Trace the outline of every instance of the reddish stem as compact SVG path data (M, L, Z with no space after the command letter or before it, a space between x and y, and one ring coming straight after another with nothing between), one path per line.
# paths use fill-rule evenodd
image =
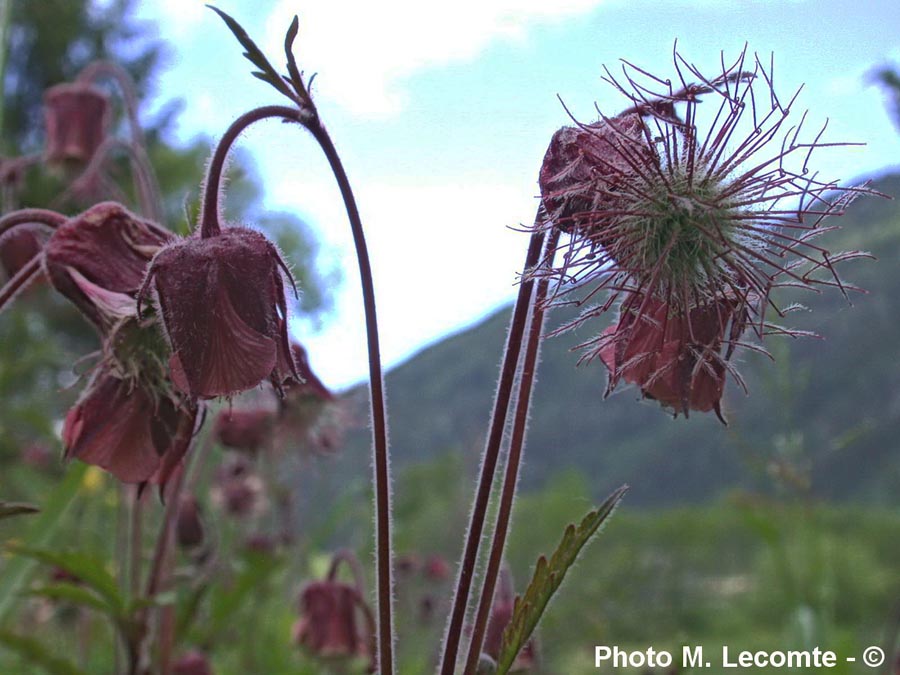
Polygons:
M278 118L288 121L301 121L302 113L295 108L272 105L254 109L242 115L229 126L216 147L208 168L204 189L200 225L201 238L207 238L218 235L220 231L219 206L221 181L228 153L236 139L248 126L263 119Z
M40 254L35 256L12 277L0 290L0 311L22 289L28 284L40 269L41 258Z
M363 296L369 359L370 398L373 440L373 458L376 505L376 562L378 625L378 672L382 675L393 675L393 593L391 531L391 494L386 411L373 279L364 232L352 189L338 153L327 132L315 116L301 120L317 141L326 156L340 189L350 222L358 261Z
M393 675L393 636L391 542L391 506L386 412L373 280L364 232L353 192L336 148L314 111L302 111L291 107L273 105L255 109L239 117L226 131L216 148L210 163L205 184L200 222L201 237L206 238L217 235L220 231L219 218L219 191L226 157L234 141L243 130L256 121L274 117L303 124L316 140L326 157L340 190L349 219L357 255L364 305L369 362L371 413L373 434L374 474L376 501L376 565L378 612L378 667L381 675Z
M37 208L32 208L15 211L0 217L0 237L17 226L31 224L40 224L52 229L56 229L67 221L67 217L55 211Z
M440 675L452 675L455 669L456 661L463 630L464 619L488 508L516 372L534 284L532 279L525 277L520 284L507 339L500 379L498 384L488 438L483 457L481 472L459 572L452 611L445 639ZM525 275L538 261L545 236L541 232L535 232L531 238L524 267ZM538 210L538 218L542 218L542 210Z
M487 628L508 532L511 522L512 511L519 475L519 471L526 433L533 385L537 369L540 345L542 338L545 314L543 304L547 296L549 277L543 276L537 284L521 373L508 459L488 564L485 575L464 673L470 675L476 672ZM551 256L559 237L559 230L552 230L545 249L547 256Z

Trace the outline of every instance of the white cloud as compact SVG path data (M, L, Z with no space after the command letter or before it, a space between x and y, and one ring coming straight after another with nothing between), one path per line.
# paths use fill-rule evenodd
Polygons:
M496 40L522 40L533 25L572 17L587 12L602 0L558 0L552 3L542 0L457 0L453 2L431 3L418 0L392 0L380 2L328 3L312 0L280 0L270 13L266 25L265 52L275 54L283 52L284 33L294 13L300 16L300 35L295 46L302 66L311 72L318 70L328 74L316 82L319 92L356 114L363 116L386 116L401 110L404 103L403 79L424 69L472 59Z
M400 361L421 346L476 319L512 296L528 243L528 235L509 229L524 221L530 223L536 202L530 185L472 180L453 184L411 180L402 182L369 182L356 193L366 233L375 281L383 359L387 365ZM288 207L298 199L296 186L303 183L303 209L328 242L327 247L344 252L340 264L346 275L337 302L336 310L325 332L317 336L298 336L308 347L317 372L331 386L343 386L360 380L366 353L358 275L346 217L336 189L325 182L309 182L305 175L287 176L269 191L273 203Z

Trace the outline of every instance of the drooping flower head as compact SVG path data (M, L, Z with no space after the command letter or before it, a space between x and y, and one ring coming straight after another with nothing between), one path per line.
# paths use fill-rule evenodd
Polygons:
M552 139L540 172L541 198L548 217L541 227L567 235L533 274L551 276L561 282L549 302L553 304L592 304L564 329L578 326L620 303L620 317L613 327L581 344L587 360L600 356L610 372L610 387L622 379L639 384L644 394L679 412L718 410L726 371L734 372L729 361L747 326L758 335L791 332L768 321L769 310L784 314L770 296L780 286L850 288L840 280L834 267L840 261L865 255L857 251L833 255L815 243L825 217L839 214L865 188L849 188L821 178L809 168L815 149L836 144L821 141L824 128L808 139L804 132L805 113L795 124L787 121L797 95L784 102L772 88L772 69L743 51L735 63L709 78L675 53L676 81L658 78L625 62L621 81L607 71L606 80L627 99L627 110L615 116L559 130Z
M113 320L122 312L134 314L135 298L143 280L150 261L163 245L175 238L172 233L156 224L136 216L116 202L103 202L70 219L53 232L44 249L44 270L53 287L75 304L88 319L103 331L109 326L111 305Z
M220 411L217 416L214 430L217 440L226 447L255 455L270 442L274 426L276 414L274 410L260 407L256 408L236 409L226 408Z
M192 650L180 656L172 665L172 671L173 675L213 675L213 670L206 655L202 652L196 650Z
M334 557L328 576L323 580L310 582L301 590L299 606L300 616L293 629L294 641L316 657L329 660L344 661L363 657L369 661L369 672L374 671L374 618L365 600L361 572L358 562L351 552L341 552ZM352 584L339 580L337 572L341 561L351 566L356 582Z
M83 82L57 84L44 93L44 113L46 137L45 160L52 165L65 165L69 163L84 165L90 161L106 137L110 119L110 108L107 96L98 88Z
M197 417L197 408L174 401L149 387L139 378L125 377L106 366L101 366L65 419L62 434L66 456L99 466L113 474L122 482L137 483L155 482L164 485L179 465L191 442Z
M268 377L277 389L289 375L295 374L287 330L287 306L282 273L290 275L275 246L262 234L249 228L235 226L222 229L209 236L195 235L169 244L156 255L146 277L144 289L153 288L165 331L172 349L170 364L171 377L177 387L189 397L206 399L231 395L255 387Z

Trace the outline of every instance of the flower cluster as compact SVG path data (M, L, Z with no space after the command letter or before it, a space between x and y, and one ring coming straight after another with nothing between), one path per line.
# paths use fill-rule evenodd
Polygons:
M865 255L857 251L833 255L812 240L827 229L820 224L826 216L837 215L865 188L851 188L821 179L807 167L814 149L834 144L821 142L823 129L809 141L801 139L805 117L787 129L787 120L796 96L784 104L772 89L771 70L743 51L735 63L708 79L676 53L675 64L680 88L625 62L622 82L607 71L607 81L628 99L628 109L614 117L601 116L599 122L561 128L552 138L538 178L546 217L539 227L551 233L553 244L534 274L560 281L547 304L592 304L562 330L578 326L619 304L619 318L610 328L580 344L587 360L599 357L610 372L610 391L621 379L639 386L643 394L677 413L713 410L720 414L720 401L728 371L741 381L730 362L748 327L760 338L769 333L792 333L768 320L767 312L785 313L772 299L772 291L781 286L849 288L837 277L836 263ZM763 152L769 144L777 149L770 156Z

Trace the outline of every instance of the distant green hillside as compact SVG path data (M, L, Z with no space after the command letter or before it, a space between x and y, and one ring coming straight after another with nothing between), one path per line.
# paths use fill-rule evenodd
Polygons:
M862 249L875 253L879 262L860 261L844 266L843 277L869 290L867 295L854 295L850 307L838 292L796 297L813 311L790 314L784 322L793 327L817 332L824 340L774 338L765 345L778 359L776 364L756 354L744 354L738 364L751 392L748 398L732 380L727 387L725 409L731 425L726 429L710 414L672 420L654 401L638 401L638 390L626 387L604 401L606 374L600 362L576 368L577 356L569 348L589 333L569 334L544 341L523 477L526 487L542 484L559 470L575 467L585 472L599 496L625 481L632 485L629 504L659 505L707 500L736 487L772 487L772 475L781 476L784 485L799 485L809 478L813 494L824 498L900 504L900 202L868 197L859 199L838 222L843 228L821 239L831 250ZM386 377L394 459L400 467L456 448L476 461L482 445L510 309L506 307L474 327L430 346L391 372ZM900 196L900 174L878 179L873 187L889 195ZM369 441L364 433L350 440L358 451ZM568 315L562 309L550 316L550 325L564 321Z

